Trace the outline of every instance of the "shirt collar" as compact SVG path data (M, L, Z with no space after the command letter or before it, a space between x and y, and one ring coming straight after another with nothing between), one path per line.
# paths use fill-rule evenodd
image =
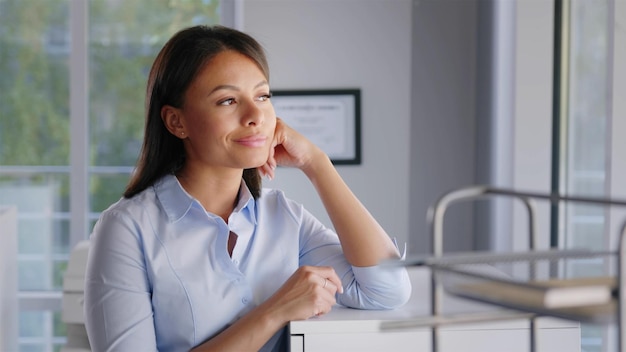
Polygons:
M252 223L256 225L255 200L246 184L244 180L242 179L240 184L239 197L238 203L232 213L241 213Z
M175 175L169 174L156 181L153 187L157 197L163 208L170 222L177 222L187 214L194 204L202 208L199 202L188 193L187 193L179 182ZM232 214L240 213L246 217L251 223L256 224L255 201L244 180L242 179L239 192L239 200Z

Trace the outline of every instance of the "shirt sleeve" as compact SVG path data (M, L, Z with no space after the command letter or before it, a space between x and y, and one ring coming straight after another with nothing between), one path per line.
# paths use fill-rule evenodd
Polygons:
M402 306L409 300L411 293L411 285L407 271L404 267L381 266L360 267L352 266L344 256L337 234L333 231L325 227L322 223L302 207L302 223L300 237L300 265L332 266L342 281L344 294L337 294L337 301L342 305L353 308L368 309L393 309Z
M118 213L109 211L104 213L96 225L91 237L89 257L86 270L84 311L86 328L91 346L93 351L157 351L149 280L147 274L141 240L137 228L129 218Z

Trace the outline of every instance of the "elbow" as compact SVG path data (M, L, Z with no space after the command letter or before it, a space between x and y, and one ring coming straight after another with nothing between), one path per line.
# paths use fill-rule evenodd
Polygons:
M339 295L339 303L345 306L361 309L382 310L390 310L399 308L403 306L410 300L412 293L412 285L408 274L406 268L397 268L392 270L386 271L384 276L380 277L375 284L363 285L357 281L353 281L348 290L349 294Z
M406 270L403 269L399 279L394 287L390 287L388 293L382 297L379 298L378 302L380 306L379 309L390 310L399 308L407 304L411 297L412 293L412 285Z

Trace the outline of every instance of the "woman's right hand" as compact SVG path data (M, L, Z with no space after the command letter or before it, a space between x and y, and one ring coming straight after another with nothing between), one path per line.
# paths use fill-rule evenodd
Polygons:
M343 293L343 288L340 280L332 267L302 266L295 271L294 273L270 299L266 302L270 305L271 309L286 322L294 320L303 320L315 316L319 316L328 313L336 302L335 296L336 292Z
M339 278L332 267L303 266L297 269L287 281L267 300L214 337L193 349L194 352L207 351L227 351L258 350L280 329L290 321L297 320L302 320L329 312L335 303L335 293L344 293Z
M303 135L287 125L278 116L276 119L276 126L271 147L269 151L268 159L266 163L258 168L262 175L273 179L276 166L294 167L305 171L315 161L321 157L328 159L326 155L322 150Z

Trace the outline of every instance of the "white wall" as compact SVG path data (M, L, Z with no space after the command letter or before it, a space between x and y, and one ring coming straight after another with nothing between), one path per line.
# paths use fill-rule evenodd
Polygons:
M412 253L430 253L432 240L426 219L427 210L443 193L456 188L473 184L475 179L476 145L475 137L476 131L476 93L477 1L428 0L414 2L413 37L412 87L411 110L411 143L410 198L411 205L410 226L411 231L410 246ZM473 211L466 205L459 205L446 212L444 232L444 250L466 250L473 245Z
M613 82L612 119L611 133L610 178L610 193L611 197L619 199L626 199L626 184L624 180L626 177L626 161L624 158L624 150L626 150L626 139L623 137L626 130L626 100L619 97L624 97L626 93L626 65L622 64L626 61L626 2L622 1L616 1L614 12L614 27L615 31L613 48L614 52L612 78ZM617 234L620 233L626 217L623 208L617 209L614 207L610 215L610 226L609 233L611 237L610 249L618 248L618 238Z
M383 1L379 0L259 0L243 2L243 30L256 38L266 48L270 64L272 89L360 88L362 103L362 164L357 166L337 166L338 170L351 188L391 236L397 237L399 241L407 241L409 218L409 166L411 102L411 40L412 0ZM324 222L331 224L313 188L299 170L279 168L274 181L264 182L265 186L281 188L292 198L301 202Z
M478 46L480 0L341 0L257 0L243 2L242 29L257 38L267 49L272 73L271 84L274 89L327 88L360 88L362 92L362 165L337 167L345 180L391 235L408 242L410 253L426 253L430 251L430 235L426 220L427 210L445 191L477 183L477 153L481 153L477 137L481 123L477 119L477 90L482 88L477 70L481 59ZM515 1L515 82L513 139L505 142L513 144L513 189L548 192L550 188L552 89L552 41L553 3L547 0ZM275 180L265 185L284 189L289 196L299 201L326 223L331 224L315 192L300 172L289 169L279 169ZM451 209L446 225L446 250L467 250L475 246L473 208ZM516 206L513 221L515 249L527 244L526 214ZM549 219L548 208L540 210L539 228L545 232Z
M516 71L515 76L516 83L514 141L514 188L518 190L546 193L550 193L551 167L552 99L554 5L552 1L540 0L517 1ZM514 249L527 249L527 215L521 206L517 206L513 217ZM549 247L549 235L550 211L548 202L536 202L537 210L537 229L542 239L538 245L543 248Z
M610 196L617 199L626 199L626 183L622 180L626 179L626 161L623 156L623 152L626 148L626 140L622 135L626 128L626 101L622 98L626 93L626 65L622 64L626 61L626 1L615 1L614 8L614 42L613 75L612 126L610 141L611 145L610 166ZM619 248L620 235L626 218L623 207L612 207L610 214L608 232L610 236L609 248L614 250ZM606 340L606 351L618 351L617 337L621 330L614 326L609 331Z
M443 193L455 188L483 182L480 176L485 167L481 153L492 153L491 149L512 151L511 171L512 185L487 184L524 191L549 192L551 169L552 81L553 2L548 0L515 1L513 44L509 47L515 52L513 72L499 72L510 76L513 81L512 118L501 113L491 118L513 121L512 136L498 139L490 133L499 133L494 127L485 125L488 120L483 114L489 110L480 104L499 102L485 101L483 89L498 89L487 82L498 77L490 77L486 71L476 71L488 58L489 53L479 52L481 40L489 40L477 36L484 23L478 22L490 19L480 17L489 4L478 1L426 0L415 2L413 52L413 110L411 152L411 210L413 215L410 227L416 230L411 247L418 253L429 252L431 243L428 227L424 215L428 208ZM479 239L473 232L475 219L470 202L450 208L444 227L444 250L472 250ZM493 236L507 236L507 239L492 239L491 243L503 243L515 249L527 249L528 238L527 215L519 202L515 201L512 227L508 232L499 228ZM549 208L547 203L537 203L537 228L542 234L542 247L548 246L549 238ZM480 139L492 136L500 145L491 145ZM491 150L483 150L486 144ZM485 129L493 130L485 134Z

